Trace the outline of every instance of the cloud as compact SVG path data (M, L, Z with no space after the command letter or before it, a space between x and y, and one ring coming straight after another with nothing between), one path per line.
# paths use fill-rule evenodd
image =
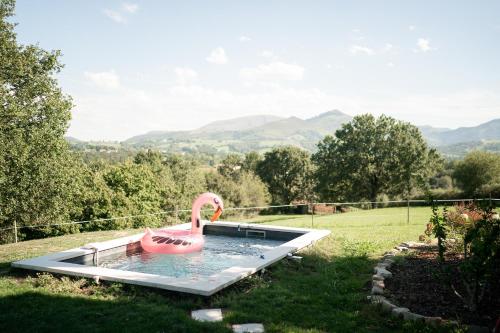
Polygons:
M118 75L112 70L105 72L84 72L84 77L92 84L97 87L107 89L116 89L120 87L120 80Z
M419 49L423 52L426 52L431 50L430 44L430 40L422 38L419 38L417 42L417 45Z
M117 23L126 23L126 18L119 12L112 10L108 9L104 9L103 12L106 16L112 20Z
M416 30L416 26L412 25L411 25L407 28L411 31L415 31Z
M391 68L394 67L395 67L395 64L393 62L389 62L388 61L387 66Z
M386 53L391 51L392 49L393 51L394 46L392 44L388 43L386 43L383 48L382 47L381 53Z
M245 35L239 37L239 39L240 42L246 42L251 41L251 38L247 36L243 36Z
M371 55L375 54L375 52L370 48L363 46L356 45L352 45L349 49L350 53L354 55L360 54Z
M198 73L194 70L190 68L186 67L178 67L174 69L177 78L177 82L181 85L186 85L194 83L198 78Z
M290 64L282 62L277 61L266 64L262 64L256 67L252 68L242 68L240 71L240 77L246 81L297 81L302 80L304 73L305 69L298 65L294 64Z
M215 120L234 118L234 110L238 110L238 116L245 116L259 114L270 114L287 117L292 116L307 118L335 108L352 115L369 112L375 115L386 114L399 119L412 122L418 125L428 125L444 127L473 126L496 117L500 106L500 94L495 91L458 91L446 94L401 94L394 92L361 98L357 95L338 95L315 88L287 88L276 86L256 91L246 90L242 91L212 88L198 85L175 85L140 89L123 86L119 89L100 93L90 90L77 93L72 92L76 106L72 111L73 116L68 135L87 140L91 139L122 140L132 136L154 130L183 130L194 129Z
M263 50L260 54L261 57L268 58L275 58L274 52L270 50Z
M127 3L123 3L122 5L122 9L127 12L132 14L136 12L138 10L139 6L137 4Z
M228 61L228 59L224 49L221 47L216 47L218 48L212 50L210 54L206 59L207 62L217 64L226 64Z

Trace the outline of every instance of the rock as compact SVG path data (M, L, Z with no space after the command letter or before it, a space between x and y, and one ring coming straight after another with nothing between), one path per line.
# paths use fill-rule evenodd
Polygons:
M383 281L379 280L372 280L372 285L373 287L377 287L383 289L385 288L385 285Z
M371 294L374 295L383 295L384 291L384 289L376 286L373 286L371 290Z
M369 300L370 299L372 304L380 304L385 298L384 296L376 295L370 295L372 296L367 296Z
M424 319L425 323L429 324L433 326L440 326L443 321L444 320L440 317L424 317Z
M395 263L395 260L388 258L386 259L384 259L383 262L384 263L391 265Z
M403 318L406 320L419 321L424 321L424 316L411 312L404 312L403 314Z
M393 309L391 313L393 316L398 317L398 318L403 316L405 314L403 313L409 312L409 308L397 307Z
M378 267L374 267L376 268L374 269L376 274L381 276L385 278L388 278L392 277L392 273L387 270L388 269Z
M399 246L400 247L407 247L407 248L411 247L411 242L402 242L404 243L400 243Z
M376 274L372 276L372 280L374 280L383 281L384 279L384 277L380 275Z
M380 301L380 303L382 307L383 310L387 312L392 312L393 308L394 309L398 307L396 305L392 303L388 300L384 298L384 299Z
M398 251L403 252L407 252L409 250L408 247L402 246L397 246L395 247Z
M390 264L384 263L379 263L375 266L382 269L386 269L390 267Z
M99 284L100 280L100 276L97 275L92 277L95 283L98 284Z
M191 312L191 316L194 320L201 321L206 321L211 322L222 321L223 317L222 316L222 311L219 307L218 309L208 309L196 310Z
M264 333L264 328L263 324L259 323L249 323L247 324L240 324L232 325L233 332L238 333Z

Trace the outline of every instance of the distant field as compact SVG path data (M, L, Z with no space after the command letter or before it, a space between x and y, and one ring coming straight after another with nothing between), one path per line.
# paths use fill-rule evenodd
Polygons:
M255 275L236 284L209 298L172 293L116 283L97 284L84 279L54 277L46 274L26 278L23 271L8 272L9 261L35 256L82 245L92 241L101 241L139 232L143 230L108 231L69 235L0 246L0 264L3 272L0 276L0 332L25 331L50 332L137 332L142 331L163 332L230 332L230 324L250 322L262 322L268 332L434 332L432 328L387 317L369 304L366 298L375 260L385 251L402 241L416 240L423 231L430 215L430 208L412 209L411 222L406 224L406 210L402 208L388 208L314 217L314 228L329 228L333 234L300 254L304 258L300 264L284 260L272 266L262 275ZM311 227L311 216L273 215L253 218L250 222L299 227ZM223 323L198 323L189 318L190 311L203 307L222 307L225 312Z

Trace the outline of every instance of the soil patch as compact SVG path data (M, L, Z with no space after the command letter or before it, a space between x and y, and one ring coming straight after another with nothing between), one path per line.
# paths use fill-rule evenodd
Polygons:
M444 319L456 320L464 324L494 327L496 322L500 317L500 282L493 283L485 294L477 312L471 312L454 292L452 285L458 293L465 295L465 288L460 278L460 272L458 268L462 258L459 254L448 254L444 264L440 265L437 260L437 249L433 247L423 247L415 250L414 254L408 256L403 262L393 265L390 270L393 274L393 278L385 280L387 297L399 306L410 308L412 312L427 316L438 316Z

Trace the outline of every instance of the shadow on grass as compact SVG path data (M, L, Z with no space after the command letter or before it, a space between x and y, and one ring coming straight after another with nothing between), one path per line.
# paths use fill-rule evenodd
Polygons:
M90 297L82 297L66 296L37 292L26 292L21 294L0 298L0 332L7 332L231 332L223 323L200 323L189 319L189 312L158 300L123 297L116 300L97 299Z
M187 295L113 283L107 283L97 286L88 281L66 278L39 277L15 283L15 277L11 276L10 286L15 289L0 298L0 331L10 332L21 331L54 332L135 331L154 332L229 332L230 324L256 322L264 323L267 332L424 332L433 330L425 326L406 323L386 316L366 300L374 262L365 256L329 257L309 252L300 263L284 260L273 266L264 273L249 277L209 298ZM213 324L195 322L189 318L189 311L202 307L221 307L225 309L224 322ZM82 281L78 286L71 285L78 281ZM68 284L67 288L60 286Z

